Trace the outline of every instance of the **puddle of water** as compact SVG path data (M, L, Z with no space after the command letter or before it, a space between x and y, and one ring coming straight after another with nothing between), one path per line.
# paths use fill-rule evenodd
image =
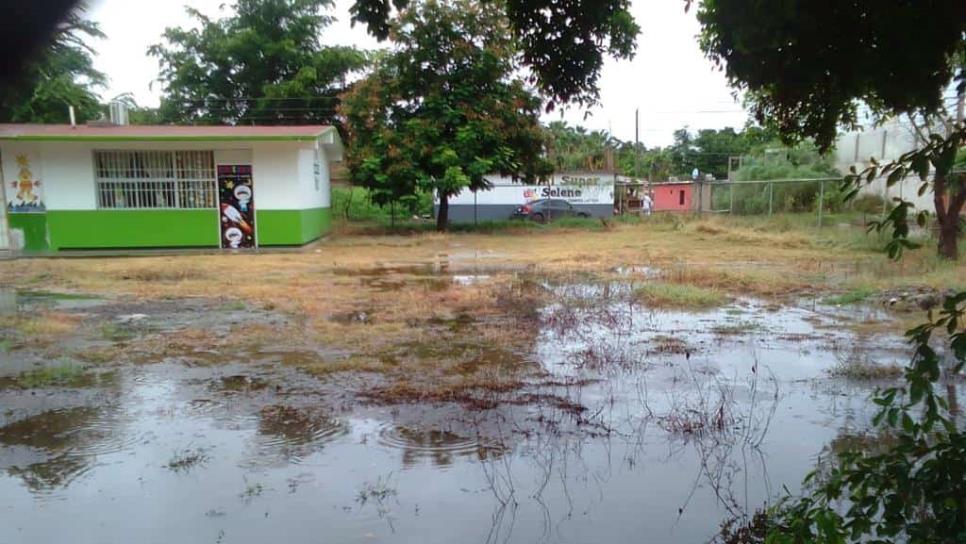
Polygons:
M265 542L284 534L286 542L534 542L706 542L723 518L756 508L787 486L793 493L822 450L864 431L875 408L866 400L874 386L826 379L825 372L856 344L877 360L903 359L906 347L898 337L866 347L825 308L773 307L750 299L705 312L650 311L630 302L627 282L589 285L546 285L564 302L543 310L532 354L506 354L507 361L539 361L550 378L543 384L491 409L472 413L450 405L374 407L347 402L337 380L325 387L280 362L288 351L264 352L253 362L193 366L177 361L119 367L106 402L56 408L21 391L0 393L3 404L20 411L0 418L0 487L5 523L0 525L0 542ZM205 462L176 471L169 468L181 452L203 451ZM444 351L421 354L427 357L472 357ZM559 402L525 402L542 396ZM294 358L313 356L291 351Z

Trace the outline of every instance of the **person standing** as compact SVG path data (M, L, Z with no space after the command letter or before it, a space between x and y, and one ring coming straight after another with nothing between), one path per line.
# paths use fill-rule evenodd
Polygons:
M645 192L642 197L641 201L642 205L642 209L646 216L650 216L653 208L653 200L649 193L650 192Z

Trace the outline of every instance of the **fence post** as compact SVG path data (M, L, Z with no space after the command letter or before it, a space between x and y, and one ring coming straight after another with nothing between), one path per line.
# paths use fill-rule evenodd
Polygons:
M820 182L819 206L818 211L818 227L822 228L823 219L824 199L824 184L825 184L824 180Z
M733 210L734 206L734 182L729 182L730 196L729 211L729 215L733 215L734 214Z
M770 217L773 213L773 194L774 182L772 182L768 184L769 190L769 201L768 214Z
M478 226L478 207L477 198L478 192L475 190L473 191L474 195L474 226Z

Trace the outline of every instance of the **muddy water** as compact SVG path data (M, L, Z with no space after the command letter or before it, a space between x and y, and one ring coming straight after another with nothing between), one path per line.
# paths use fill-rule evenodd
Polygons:
M872 412L866 398L874 386L828 379L825 371L857 351L880 362L902 362L908 354L898 338L862 339L842 327L843 311L811 305L773 306L757 300L738 300L718 310L695 313L648 310L630 302L627 283L598 285L546 285L558 301L543 309L529 359L540 362L552 378L530 394L563 396L583 408L509 403L479 413L448 405L379 407L350 402L339 380L316 381L268 357L217 365L193 365L177 360L117 366L115 378L81 394L57 389L0 391L0 543L39 542L420 542L706 542L724 518L752 510L787 487L793 491L835 438L865 429ZM487 278L459 275L448 281L469 285Z

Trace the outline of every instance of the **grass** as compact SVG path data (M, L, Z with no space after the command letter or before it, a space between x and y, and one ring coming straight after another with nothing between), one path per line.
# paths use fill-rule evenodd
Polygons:
M829 371L829 375L833 377L859 381L874 380L892 380L900 378L904 373L904 368L898 364L892 363L883 364L861 357L852 356L841 360Z
M55 365L25 372L18 377L18 382L24 387L30 389L49 387L66 387L80 385L86 380L85 369L81 365L68 361L63 361Z
M665 308L700 309L707 309L721 306L727 302L727 297L717 289L684 284L663 282L655 282L643 285L635 290L636 299L650 307Z
M62 312L39 312L35 313L22 313L10 315L0 316L0 328L9 328L30 339L44 341L65 336L75 331L79 324L79 318L75 315Z
M864 302L876 294L876 290L868 287L859 287L842 294L826 298L824 302L831 305L849 305Z

